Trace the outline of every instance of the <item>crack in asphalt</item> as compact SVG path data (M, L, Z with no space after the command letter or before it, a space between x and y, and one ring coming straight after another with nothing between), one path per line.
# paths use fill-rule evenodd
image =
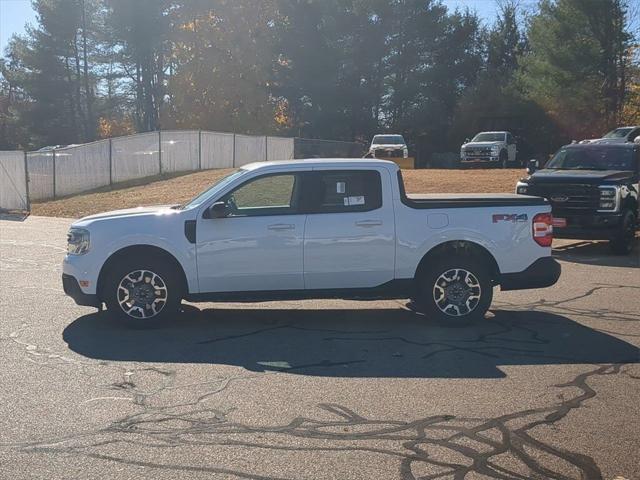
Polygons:
M199 472L224 474L243 479L285 479L220 466L202 465L185 465L142 460L96 451L102 447L123 444L151 449L203 446L229 446L273 451L366 452L398 459L398 478L405 480L448 478L462 479L472 473L500 479L549 478L564 480L576 478L587 480L602 479L602 474L592 457L555 446L535 437L532 429L555 424L596 396L596 391L588 382L592 377L619 374L624 364L599 365L553 387L577 389L578 393L555 404L517 411L486 419L460 417L444 414L409 421L371 418L361 415L346 406L330 403L317 405L331 418L325 420L301 415L282 425L256 426L232 420L227 412L210 408L197 408L176 413L177 406L145 407L145 411L124 417L105 428L42 442L30 442L12 445L24 451L61 454L74 454L125 465L183 472ZM499 457L506 453L518 466L501 466ZM327 441L339 443L350 442L349 446L327 445ZM258 439L265 436L274 438L273 444ZM196 407L201 403L202 397L189 405ZM552 463L539 458L546 455L552 458ZM566 474L567 467L578 475ZM418 475L417 471L424 473L425 468L432 473ZM464 441L471 441L475 446L468 446ZM444 449L446 455L436 455Z
M612 289L617 290L632 290L631 295L640 296L640 286L630 285L623 285L601 284L596 283L595 286L586 291L585 293L561 300L542 300L526 303L521 302L516 304L504 301L495 302L494 306L507 306L511 309L518 311L539 311L543 309L548 312L581 318L592 318L595 316L602 318L606 318L607 321L630 322L640 322L640 316L635 312L622 312L609 309L600 309L595 311L592 309L586 309L567 305L570 303L586 299L601 291Z

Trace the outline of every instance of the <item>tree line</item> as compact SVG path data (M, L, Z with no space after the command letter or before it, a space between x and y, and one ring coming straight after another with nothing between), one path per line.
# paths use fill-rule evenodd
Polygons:
M429 152L456 151L463 139L482 129L509 129L520 138L523 148L546 153L572 139L596 137L620 123L640 124L639 51L635 46L631 0L540 0L532 13L521 10L516 0L501 0L497 19L487 27L473 11L450 10L437 0L109 0L31 0L38 19L24 34L12 37L0 63L0 149L87 142L111 136L161 129L201 129L259 134L277 134L330 139L367 141L375 132L402 132L414 147Z

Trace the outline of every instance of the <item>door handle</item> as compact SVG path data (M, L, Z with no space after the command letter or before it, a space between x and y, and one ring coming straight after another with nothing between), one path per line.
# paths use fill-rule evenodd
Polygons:
M380 220L364 220L360 221L356 221L355 224L357 226L366 228L370 227L379 226L383 224L384 223Z
M275 231L282 230L291 230L295 229L295 225L293 224L273 224L268 226L269 231L270 230L277 230Z

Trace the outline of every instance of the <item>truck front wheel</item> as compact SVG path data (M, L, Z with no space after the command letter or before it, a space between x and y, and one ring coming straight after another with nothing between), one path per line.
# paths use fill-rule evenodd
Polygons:
M503 169L509 168L509 161L508 154L505 150L501 150L499 158L500 164Z
M475 320L483 318L491 304L493 296L493 287L489 272L489 268L481 262L473 258L465 256L457 258L436 260L417 280L417 295L415 302L419 309L429 318L434 318L438 320Z
M139 258L125 257L114 264L106 276L102 297L112 318L125 323L129 326L143 328L156 326L172 318L177 314L181 301L181 293L179 278L170 265L153 261L149 258Z
M635 237L636 225L636 219L632 211L626 210L622 219L619 230L614 238L611 240L610 245L613 252L619 255L629 255L633 249Z

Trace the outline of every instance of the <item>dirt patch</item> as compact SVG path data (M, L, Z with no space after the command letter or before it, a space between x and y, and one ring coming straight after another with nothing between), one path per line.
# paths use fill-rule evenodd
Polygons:
M78 195L52 201L32 203L31 211L33 215L77 218L106 211L141 206L184 203L207 188L218 179L232 171L230 168L220 170L210 170L169 178L156 179L143 185L128 186ZM402 170L407 193L513 193L516 181L526 173L522 169L490 170L451 170L432 169L428 170Z

